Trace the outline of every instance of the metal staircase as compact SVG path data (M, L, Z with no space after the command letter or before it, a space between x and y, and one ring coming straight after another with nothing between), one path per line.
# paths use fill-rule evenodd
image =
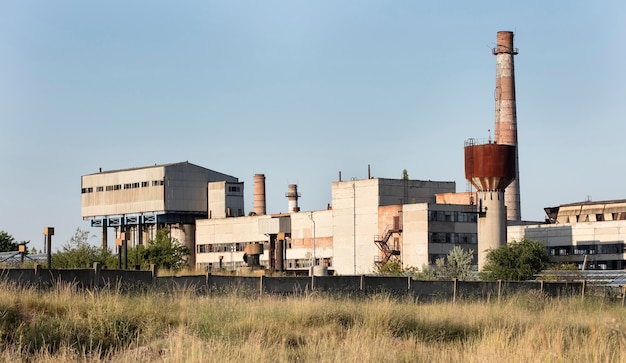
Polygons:
M391 260L395 256L400 256L400 251L396 245L393 249L388 245L389 240L394 234L402 232L402 226L398 223L394 223L394 225L388 225L384 231L383 235L376 235L373 240L383 255L383 256L374 260L377 265L383 265Z

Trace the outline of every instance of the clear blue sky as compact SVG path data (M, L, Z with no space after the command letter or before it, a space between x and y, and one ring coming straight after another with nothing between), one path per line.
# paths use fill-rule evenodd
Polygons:
M56 248L68 241L77 228L89 228L80 215L80 176L98 171L186 161L237 177L245 183L246 209L251 210L254 173L266 174L269 213L287 210L287 184L298 183L301 210L324 209L331 200L331 185L341 171L344 179L366 177L369 163L374 177L399 178L406 168L411 179L452 180L464 192L463 143L466 138L486 138L494 123L495 57L490 53L499 30L514 31L519 54L515 57L522 217L528 220L543 220L544 207L579 201L589 195L595 200L626 198L624 160L626 73L626 2L620 1L308 1L80 1L4 1L0 3L0 229L41 249L44 226L54 226Z

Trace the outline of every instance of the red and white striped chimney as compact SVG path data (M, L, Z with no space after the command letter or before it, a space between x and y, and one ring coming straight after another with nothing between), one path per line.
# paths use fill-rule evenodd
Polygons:
M514 181L505 189L505 203L507 210L507 220L514 221L521 221L520 193L519 182L519 169L516 110L515 84L514 63L514 55L518 54L518 50L513 46L513 32L507 31L499 31L497 34L497 44L492 53L496 56L496 79L495 102L495 142L499 144L515 145L515 164L516 176Z
M286 196L288 200L288 213L297 212L301 211L300 210L298 206L298 199L300 195L297 190L297 185L295 184L289 184L288 187L288 191L286 194Z

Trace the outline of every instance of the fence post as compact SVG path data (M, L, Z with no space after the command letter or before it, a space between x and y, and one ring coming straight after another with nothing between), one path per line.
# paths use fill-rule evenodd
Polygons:
M258 277L260 278L259 283L259 292L260 296L263 296L263 291L264 291L263 287L263 283L264 277L265 276L261 275Z
M99 287L100 283L100 280L101 266L99 262L95 262L93 263L93 267L94 273L92 283L92 288L96 288Z
M158 269L156 265L157 264L150 264L150 268L152 279L153 286L155 283L156 285Z
M544 290L544 280L541 280L540 283L540 293L543 294Z
M500 304L501 300L501 294L502 280L498 280L498 304Z
M364 283L365 285L364 280L365 276L363 275L361 275L360 278L360 284L359 289L360 291L364 291Z
M457 278L454 278L453 281L453 304L457 303L456 302L457 288Z
M581 300L584 301L586 286L586 280L584 280L582 281L581 294Z
M626 298L626 285L623 285L622 288L622 307L624 307L625 300Z

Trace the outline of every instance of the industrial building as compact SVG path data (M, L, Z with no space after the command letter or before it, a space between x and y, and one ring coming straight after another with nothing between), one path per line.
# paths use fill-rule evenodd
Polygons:
M209 182L220 181L223 188L228 190L228 198L233 208L227 211L232 215L243 215L243 185L237 178L195 165L188 162L175 163L109 171L100 170L96 173L81 176L81 214L83 219L90 221L92 227L101 227L103 247L107 247L108 229L112 227L117 239L123 232L127 241L133 246L140 244L154 237L157 229L169 228L172 236L193 250L195 246L195 222L197 218L208 218L207 198L210 192L207 186ZM192 265L194 256L191 256Z
M476 216L467 205L437 204L437 193L444 195L455 192L455 183L451 182L368 178L369 179L332 182L331 188L332 202L326 210L302 212L297 205L297 192L292 184L286 194L290 212L266 216L258 204L265 204L263 194L255 193L255 212L248 216L232 218L227 217L200 219L196 221L196 268L234 270L246 265L244 258L246 246L250 244L260 244L264 246L260 262L266 269L277 271L307 272L314 266L323 266L332 274L360 274L373 272L377 265L393 260L404 266L421 266L434 263L435 259L446 255L456 244L477 253ZM264 176L256 175L255 180L264 182ZM264 189L255 183L255 190Z
M249 244L263 245L257 262L264 269L308 273L312 266L323 266L328 273L343 274L368 273L388 261L394 261L404 266L421 266L434 263L437 258L445 256L456 244L477 253L476 215L468 205L441 204L455 194L455 183L447 181L429 181L374 178L333 182L331 186L331 202L325 210L303 212L298 205L299 192L296 185L289 185L286 192L289 213L267 215L265 209L265 175L257 174L254 178L254 210L246 215L244 208L244 185L237 178L186 162L128 169L103 171L81 177L81 209L83 218L90 221L92 226L101 228L105 247L110 227L117 239L123 232L132 247L154 237L157 229L168 228L172 236L195 251L189 262L198 269L219 268L233 270L249 265L243 257Z
M519 240L525 238L539 240L547 246L550 257L553 262L576 265L580 270L617 270L626 268L625 242L626 234L626 200L614 200L597 202L587 201L562 205L558 207L545 208L546 214L546 223L523 224L508 227L508 241Z
M455 193L455 182L373 178L344 181L340 177L331 186L331 202L325 210L304 212L298 206L299 193L295 184L288 185L287 191L288 213L266 214L265 175L254 175L254 209L246 214L244 207L244 185L237 178L185 162L130 169L99 172L83 176L81 182L81 207L83 219L91 221L92 226L102 228L103 243L106 247L108 229L113 227L116 237L123 235L133 246L153 237L157 229L169 228L172 236L195 251L189 262L198 269L216 269L237 270L245 267L274 271L282 271L345 274L364 274L389 261L397 262L402 267L423 267L446 255L456 244L474 252L479 269L484 265L487 251L511 241L526 238L536 239L545 243L554 262L576 263L580 269L625 269L623 236L626 231L626 201L574 203L546 209L547 222L525 222L521 219L514 57L518 52L513 43L513 32L499 31L492 52L496 57L495 111L495 139L482 144L468 138L465 145L465 177L477 192Z

